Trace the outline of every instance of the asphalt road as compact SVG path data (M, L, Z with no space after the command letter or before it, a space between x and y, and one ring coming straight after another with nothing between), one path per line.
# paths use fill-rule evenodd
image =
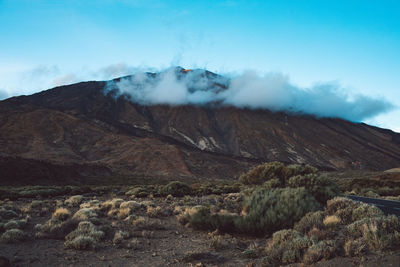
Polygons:
M400 217L400 201L396 201L380 199L364 197L359 196L347 195L346 197L350 198L350 199L374 205L383 211L386 215L390 214L394 214Z

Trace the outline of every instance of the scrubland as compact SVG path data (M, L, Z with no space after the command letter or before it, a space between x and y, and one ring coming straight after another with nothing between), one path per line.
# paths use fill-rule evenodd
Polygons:
M0 262L23 266L269 266L292 265L349 265L361 263L378 266L396 266L400 259L400 219L393 215L386 215L376 207L351 200L343 196L349 192L363 189L361 183L374 185L373 192L386 192L385 197L398 198L400 193L397 185L369 181L370 176L364 181L359 177L337 179L331 174L325 174L310 166L287 165L277 162L258 165L235 181L215 184L207 183L188 184L176 181L165 184L122 186L100 186L74 187L70 186L6 187L0 189Z

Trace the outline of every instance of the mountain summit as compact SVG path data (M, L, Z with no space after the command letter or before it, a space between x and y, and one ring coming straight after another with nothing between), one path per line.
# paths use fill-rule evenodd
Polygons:
M208 104L156 103L150 101L160 96L155 94L148 98L137 99L123 88L124 83L133 84L140 90L150 90L142 85L155 82L156 86L176 86L176 84L157 84L157 80L163 73L147 73L145 77L129 76L105 82L90 81L58 87L28 96L14 97L0 102L0 167L2 171L1 184L81 183L144 182L149 179L206 179L233 178L257 163L265 161L280 161L288 163L309 164L328 170L354 169L382 170L398 167L400 163L400 134L361 123L356 123L336 118L317 118L313 116L258 109L240 108L220 104L218 99ZM229 79L208 71L174 68L174 75L179 82L195 72L198 81L187 85L192 93L196 93L196 101L209 92L221 92L229 86Z

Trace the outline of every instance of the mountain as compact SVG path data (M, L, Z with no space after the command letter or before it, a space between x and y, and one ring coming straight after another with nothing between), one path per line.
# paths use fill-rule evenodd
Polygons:
M105 90L110 84L129 78L129 76L108 82L100 81L84 82L58 87L28 96L13 97L0 102L0 184L32 184L117 183L150 182L155 180L186 179L212 179L233 178L257 163L276 160L288 163L311 164L325 170L357 169L382 170L398 167L400 163L400 134L361 123L355 123L340 119L324 118L258 109L242 109L221 105L217 102L206 105L142 105L129 101L129 97L115 94L115 89ZM205 77L210 80L211 90L224 90L227 80L216 82L215 77L220 81L222 77L210 72L205 72ZM190 71L178 69L179 75L184 76ZM149 78L159 75L154 73L148 73Z

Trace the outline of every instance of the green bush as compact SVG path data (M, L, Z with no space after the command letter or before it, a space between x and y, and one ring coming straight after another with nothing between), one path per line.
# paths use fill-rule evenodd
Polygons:
M182 197L186 195L190 195L192 192L192 190L190 186L185 183L178 181L172 181L163 187L160 191L161 194L165 196L170 195L171 195L175 197Z
M239 181L244 184L261 184L265 182L270 180L275 179L279 180L282 185L286 184L286 182L290 177L298 175L303 175L315 173L317 172L317 169L308 165L290 165L286 166L280 162L269 162L271 163L266 163L256 166L248 172L240 176Z
M326 201L340 194L338 186L325 176L322 176L317 173L317 169L308 165L290 165L286 166L282 163L278 162L270 162L272 163L267 163L256 166L245 174L242 174L239 179L243 184L264 184L263 186L268 189L290 187L294 188L299 187L305 187L309 193L313 195L317 201L324 205L325 205Z
M272 190L264 189L259 189L253 192L251 196L246 199L244 204L246 215L237 219L236 222L236 226L238 230L244 233L255 234L270 234L277 230L293 227L294 223L301 219L306 213L317 210L320 206L313 196L308 193L304 188L285 188Z
M287 184L288 186L293 188L298 187L305 187L309 193L313 195L317 201L324 205L325 205L327 200L331 199L339 195L340 191L336 184L327 178L317 174L313 173L311 174L301 175L297 175L290 178Z
M324 217L324 212L322 211L317 211L315 212L310 212L301 218L301 220L296 223L293 229L304 234L308 233L311 229L315 228L319 229L323 229L324 227L323 221Z

